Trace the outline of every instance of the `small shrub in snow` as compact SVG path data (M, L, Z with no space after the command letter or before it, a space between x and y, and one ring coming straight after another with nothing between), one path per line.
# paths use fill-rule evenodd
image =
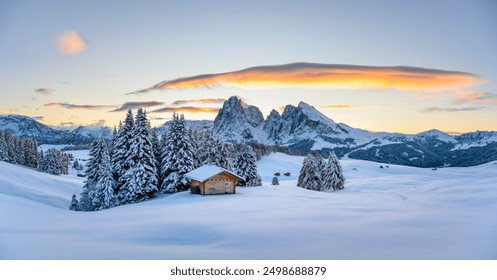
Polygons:
M279 185L279 181L277 177L273 177L272 182L271 184L274 185Z
M74 194L73 193L72 198L71 204L69 208L69 209L73 211L77 211L81 210L79 208L79 203L77 199L76 200L76 195Z

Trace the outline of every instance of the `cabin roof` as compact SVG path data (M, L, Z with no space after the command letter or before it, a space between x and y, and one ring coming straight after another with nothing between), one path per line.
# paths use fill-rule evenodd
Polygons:
M195 180L199 182L204 182L215 176L224 172L229 174L232 176L241 180L243 180L243 178L238 175L223 168L213 165L204 165L200 167L189 172L184 175L184 177Z

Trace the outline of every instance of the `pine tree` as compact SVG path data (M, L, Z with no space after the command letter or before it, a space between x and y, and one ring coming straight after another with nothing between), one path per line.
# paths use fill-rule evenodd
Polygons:
M134 123L133 115L131 110L128 110L124 123L121 127L121 124L113 142L112 168L115 180L117 181L116 192L124 183L122 180L124 175L129 168L129 164L126 160L126 154L129 150L133 131Z
M101 173L100 168L104 163L103 155L108 152L104 140L99 138L92 142L90 146L89 159L86 165L86 172L87 178L83 186L83 190L80 196L79 207L81 211L92 211L96 209L93 202L98 195L96 191L96 184L100 181L102 172Z
M199 133L196 129L189 128L188 133L190 141L193 158L193 167L194 169L199 167L202 165L203 161L200 156L201 152L200 146L200 138Z
M162 182L160 175L160 169L161 157L162 147L157 134L157 130L158 129L155 128L151 129L151 138L155 163L156 169L156 176L158 181L157 186L160 186Z
M108 149L105 147L103 150L102 159L102 163L99 167L99 179L95 186L94 194L92 200L93 209L98 210L107 209L118 205L117 197L114 192L115 182L113 178L110 157Z
M39 155L37 165L37 170L40 172L45 172L46 168L45 154L42 148L39 153Z
M337 157L333 152L330 157L330 159L332 162L334 166L334 177L336 178L336 182L334 185L334 189L339 190L343 189L344 187L345 181L345 177L344 177L342 168L340 162Z
M237 156L233 165L234 172L245 180L239 181L239 185L244 186L262 186L261 178L257 172L256 160L251 147L244 144L240 149L240 151Z
M330 155L330 158L324 163L322 173L322 189L331 189L336 190L335 186L338 179L336 176L335 167Z
M312 190L319 191L322 189L322 178L321 173L323 161L320 157L310 154L303 160L303 165L300 172L299 177L297 184L298 187L304 188Z
M0 161L8 161L8 146L5 139L4 134L4 133L1 129L0 131Z
M70 210L75 211L79 211L79 203L77 199L76 200L76 196L74 193L72 196L71 204L69 208Z
M136 117L136 122L132 132L133 137L130 140L130 148L125 155L125 160L129 167L128 169L120 179L122 183L118 195L120 202L124 204L138 202L148 198L152 197L154 192L157 191L157 168L155 164L155 159L152 140L152 135L146 115L142 109L138 109Z
M163 136L164 140L164 145L162 154L161 169L161 175L163 179L161 187L161 192L174 192L186 190L189 187L187 179L183 177L184 174L192 170L194 166L192 149L188 132L185 126L184 115L173 114L173 119L171 123L171 127L170 132Z

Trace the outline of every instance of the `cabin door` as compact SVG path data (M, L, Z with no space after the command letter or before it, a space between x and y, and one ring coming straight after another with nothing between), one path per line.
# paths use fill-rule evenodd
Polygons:
M226 182L225 185L225 193L233 193L233 187L231 182Z

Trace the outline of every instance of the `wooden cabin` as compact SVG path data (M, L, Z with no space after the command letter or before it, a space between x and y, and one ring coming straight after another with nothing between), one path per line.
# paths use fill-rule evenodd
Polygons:
M190 180L190 186L193 188L198 187L201 195L220 194L232 194L236 193L236 184L238 180L243 180L243 178L227 170L217 166L213 165L204 165L185 174L184 176Z

